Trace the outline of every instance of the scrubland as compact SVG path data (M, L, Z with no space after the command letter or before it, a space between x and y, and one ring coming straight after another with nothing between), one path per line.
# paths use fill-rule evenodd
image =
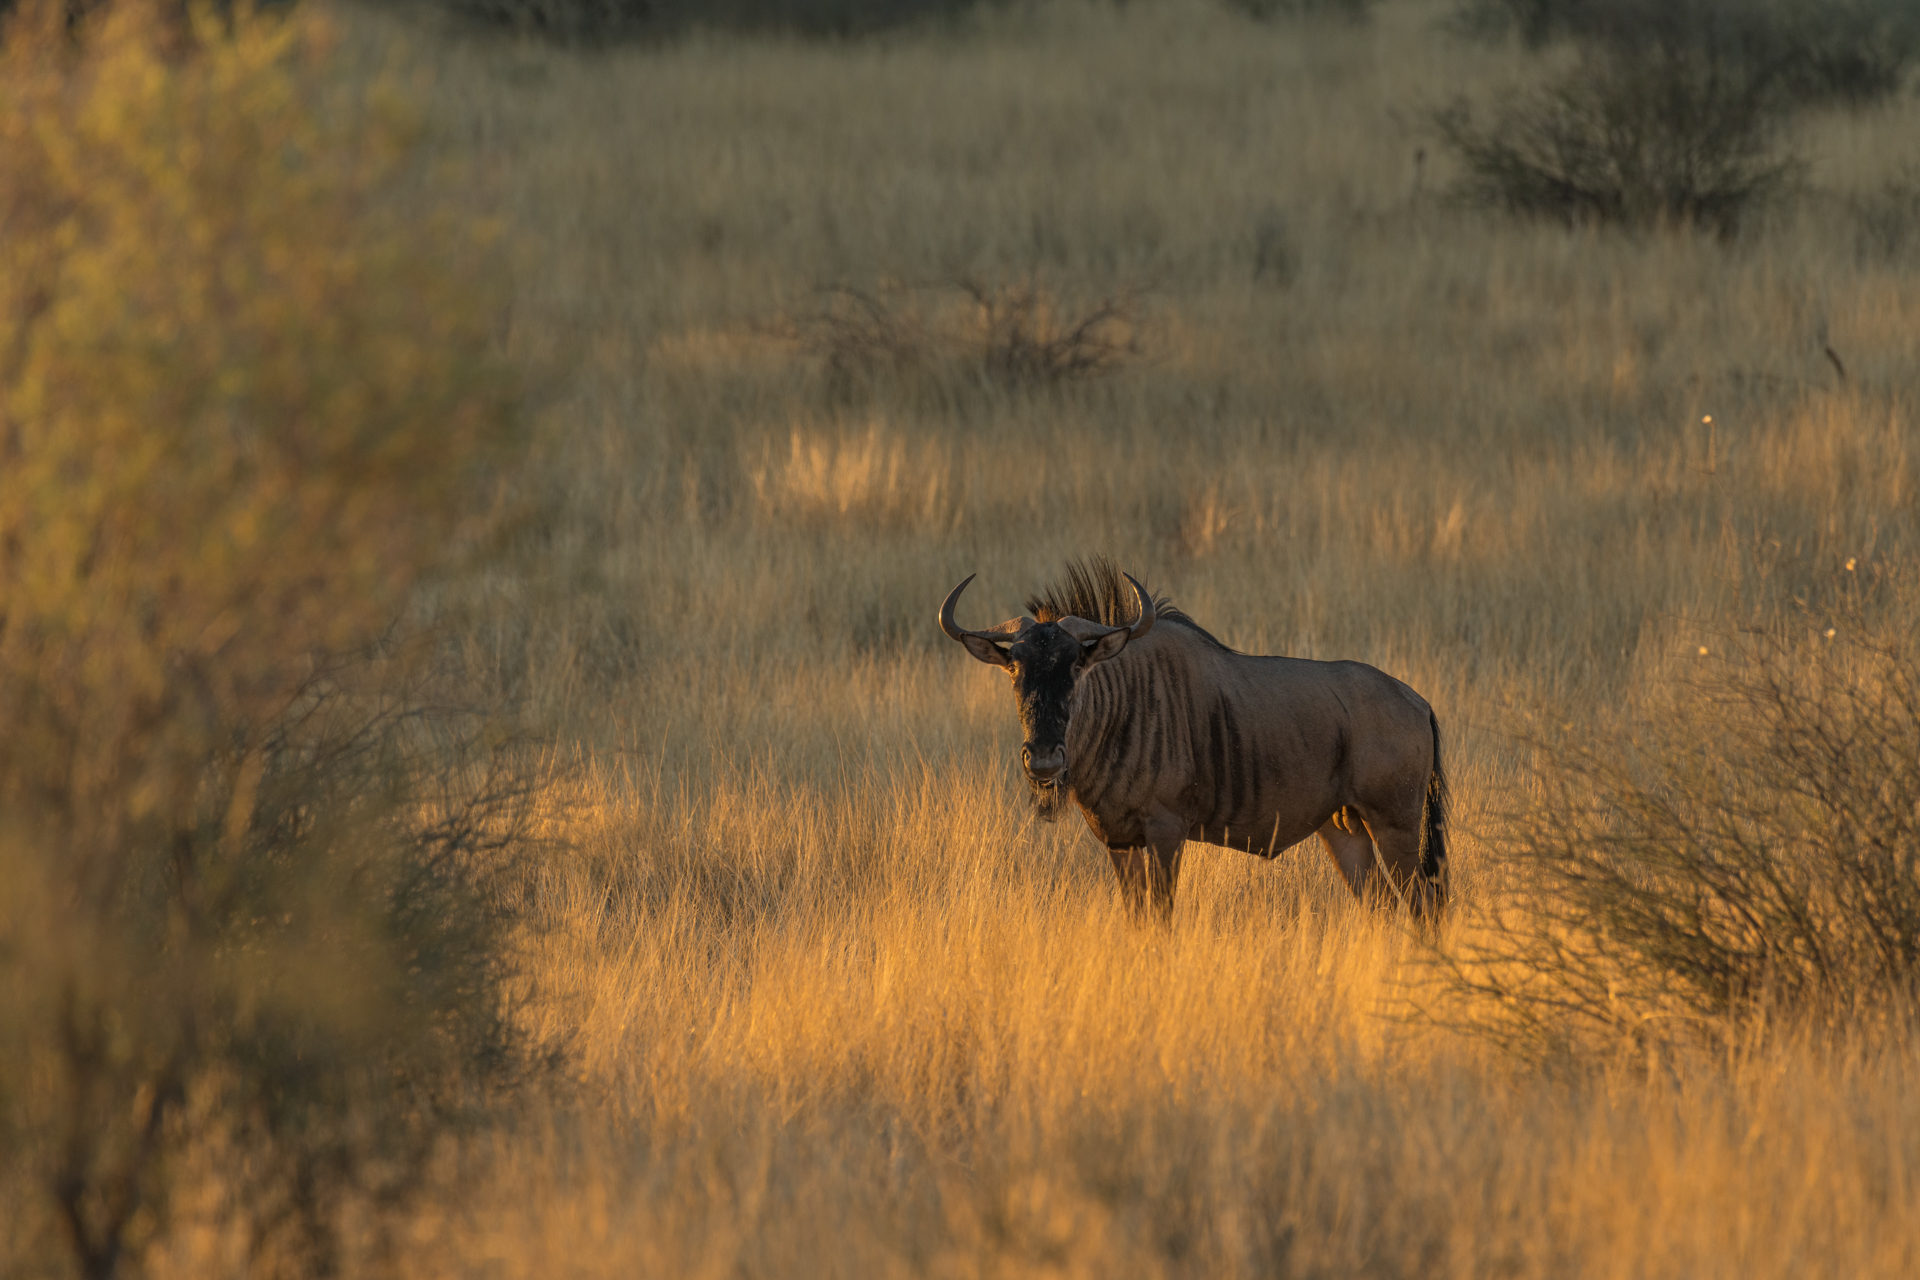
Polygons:
M764 1275L1871 1276L1920 1267L1920 1050L1893 1007L1870 1030L1792 1010L1750 1013L1684 1035L1574 1026L1554 1045L1501 1040L1499 1002L1447 994L1443 953L1517 898L1514 844L1540 825L1542 739L1603 744L1636 714L1707 742L1739 728L1684 692L1757 633L1840 646L1905 634L1918 612L1915 409L1919 245L1875 235L1859 215L1916 156L1916 99L1806 116L1794 133L1807 188L1729 238L1518 223L1454 204L1428 113L1454 96L1528 83L1551 56L1448 36L1443 3L1382 3L1371 22L1249 21L1215 4L1054 2L851 44L723 37L591 53L496 41L356 7L337 11L341 75L400 65L425 116L425 165L459 174L469 205L503 227L510 306L495 343L528 381L532 440L499 489L516 520L501 556L426 586L468 700L543 746L525 757L540 850L520 917L517 1015L565 1078L517 1093L499 1124L444 1142L398 1226L349 1230L342 1269L424 1276ZM1192 847L1170 933L1128 924L1104 853L1075 820L1039 824L1017 771L1018 731L1001 678L939 635L933 612L951 585L977 570L963 623L998 622L1074 557L1104 552L1238 649L1373 662L1427 695L1442 722L1455 794L1454 917L1438 939L1352 904L1316 845L1264 861ZM215 1209L237 1169L199 1151L182 1222L145 1260L158 1275L242 1274L268 1265ZM18 1265L56 1229L16 1206Z

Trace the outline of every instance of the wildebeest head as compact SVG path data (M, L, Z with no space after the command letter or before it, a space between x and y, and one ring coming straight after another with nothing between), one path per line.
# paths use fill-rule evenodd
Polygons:
M1109 626L1071 615L1046 623L1024 615L979 632L960 628L953 619L956 602L975 575L969 575L947 597L939 613L942 630L980 660L1004 668L1011 678L1024 735L1022 758L1026 773L1049 817L1064 795L1068 774L1066 739L1074 692L1079 678L1093 666L1118 654L1130 641L1144 635L1156 620L1153 600L1129 574L1127 578L1139 598L1140 613L1131 626Z

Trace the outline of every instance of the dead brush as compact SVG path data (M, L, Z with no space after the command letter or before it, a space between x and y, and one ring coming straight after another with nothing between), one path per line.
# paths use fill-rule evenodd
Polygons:
M906 374L926 363L935 344L933 334L919 307L908 298L889 299L906 291L883 286L880 292L869 292L849 286L835 286L822 290L823 303L815 314L778 327L806 353L820 360L831 384L840 385L854 378L870 378L876 374Z
M801 349L820 361L831 386L840 392L877 378L954 377L1011 390L1054 385L1107 372L1143 354L1134 293L1115 294L1084 308L1071 307L1030 281L995 287L964 278L935 286L884 286L874 293L843 285L827 289L819 312L784 328Z
M1104 372L1141 354L1132 295L1114 295L1081 312L1068 311L1030 282L990 289L970 280L957 284L975 305L973 342L981 370L1006 385L1048 384Z

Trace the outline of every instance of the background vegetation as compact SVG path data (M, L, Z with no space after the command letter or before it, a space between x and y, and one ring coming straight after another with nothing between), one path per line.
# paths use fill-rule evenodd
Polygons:
M676 37L695 30L769 31L815 37L864 35L894 27L952 19L978 6L982 0L419 0L430 7L442 9L464 21L577 46Z
M1463 195L1514 212L1576 223L1589 221L1643 226L1689 222L1730 236L1741 221L1791 187L1800 166L1778 150L1790 118L1811 107L1838 104L1863 107L1901 91L1920 46L1920 11L1897 0L1864 0L1841 4L1800 0L1588 3L1584 0L1480 0L1464 5L1455 18L1461 31L1499 38L1514 34L1533 46L1562 41L1578 48L1576 63L1553 82L1507 98L1492 125L1481 127L1464 97L1435 116L1439 131L1465 164Z
M0 500L8 598L49 601L0 624L5 694L40 734L70 733L56 705L165 711L85 792L48 785L42 750L5 756L9 808L5 1105L25 1158L0 1172L0 1270L71 1275L59 1159L119 1170L162 1095L165 1145L113 1262L123 1273L752 1274L1908 1275L1920 1254L1912 968L1914 516L1912 94L1820 98L1772 116L1761 158L1797 160L1796 179L1732 224L1532 219L1443 196L1473 172L1433 119L1461 95L1496 106L1619 49L1459 37L1457 5L1381 0L1366 21L1171 0L1117 7L1060 0L862 42L708 36L590 53L377 10L303 8L292 38L99 80L54 78L9 116L8 165L72 134L40 217L107 265L72 272L73 326L8 298L48 369L127 369L106 382L8 374L7 465L44 467ZM970 571L987 621L1088 550L1104 550L1242 649L1371 660L1425 692L1447 726L1459 805L1458 911L1436 950L1354 907L1314 847L1271 863L1196 848L1171 933L1131 930L1089 837L1031 817L1003 683L938 635L932 609ZM49 996L98 957L112 1090L90 1095ZM189 104L199 84L266 94L275 111L81 110L155 83ZM230 869L240 909L201 926L167 851ZM433 220L449 193L510 237L492 260ZM184 1043L201 1085L166 1094L152 1068ZM352 1170L296 1214L301 1168ZM449 867L426 900L393 891L412 867ZM246 234L196 237L194 218L241 209ZM90 899L74 877L91 849L114 892ZM140 527L75 557L109 512ZM67 568L28 576L21 546Z

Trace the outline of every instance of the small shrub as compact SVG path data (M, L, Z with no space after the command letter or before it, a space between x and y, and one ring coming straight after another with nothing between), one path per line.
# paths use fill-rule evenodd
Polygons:
M1107 371L1140 352L1132 323L1133 307L1129 297L1111 297L1079 311L1069 311L1029 283L990 289L971 281L960 286L974 304L972 331L962 341L976 350L979 364L989 377L1011 386L1058 382Z
M1467 173L1457 193L1469 202L1570 223L1603 223L1639 227L1689 223L1730 235L1744 215L1788 187L1799 166L1774 152L1784 119L1781 100L1767 86L1711 60L1660 50L1630 55L1614 52L1590 53L1563 81L1506 104L1485 127L1464 102L1436 114L1437 131L1462 160Z
M1698 662L1719 665L1635 708L1622 725L1577 738L1570 731L1538 744L1526 811L1506 816L1497 853L1520 886L1512 898L1491 910L1447 962L1455 989L1477 1002L1479 1029L1537 1052L1596 1031L1637 1041L1711 1039L1770 1015L1866 1029L1895 1022L1920 990L1920 669L1920 649L1902 629L1862 622L1860 609L1842 609L1824 626L1813 619L1803 635L1778 628L1714 640Z
M909 374L932 356L940 341L918 309L887 296L844 286L826 290L820 310L796 324L793 333L804 350L821 360L831 383L843 386L853 379L884 373L896 375Z
M874 375L953 374L1010 389L1056 384L1109 371L1140 353L1133 300L1127 295L1112 296L1085 308L1071 310L1030 282L994 287L965 279L933 294L946 294L945 304L927 307L927 290L896 290L875 294L844 287L828 291L822 311L793 328L799 343L823 361L831 383L840 388Z

